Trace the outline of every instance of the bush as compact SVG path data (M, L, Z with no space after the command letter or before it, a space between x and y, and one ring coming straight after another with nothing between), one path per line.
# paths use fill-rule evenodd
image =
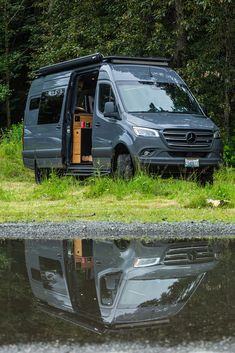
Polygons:
M19 180L26 180L30 178L31 172L23 166L22 155L22 135L23 127L21 123L13 126L8 130L3 132L0 139L0 166L1 164L0 173L0 179L11 179L13 178Z
M227 166L230 166L235 167L235 137L232 137L229 142L227 142L224 146L224 161Z

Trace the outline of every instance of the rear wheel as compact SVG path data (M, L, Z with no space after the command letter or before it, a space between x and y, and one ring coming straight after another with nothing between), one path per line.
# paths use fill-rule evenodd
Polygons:
M34 168L35 176L35 182L38 184L40 184L44 181L42 180L48 179L49 175L49 169L43 168L39 168L36 163L35 166L35 170Z
M125 179L130 179L133 177L134 173L134 169L130 154L119 154L117 158L116 171L116 173L117 177Z

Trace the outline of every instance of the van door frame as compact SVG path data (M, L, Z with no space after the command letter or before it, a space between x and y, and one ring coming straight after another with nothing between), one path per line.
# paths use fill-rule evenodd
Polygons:
M101 64L98 65L90 66L86 68L83 68L79 70L75 70L72 74L70 79L67 96L64 122L65 128L64 128L66 144L65 147L65 165L68 167L72 165L72 152L73 140L72 136L73 130L73 118L77 88L76 84L79 76L80 76L94 72L98 73L97 77L97 81L96 84L98 83L99 69L100 71ZM94 113L93 111L92 118ZM95 89L95 93L96 95L96 91ZM96 88L97 90L97 85Z

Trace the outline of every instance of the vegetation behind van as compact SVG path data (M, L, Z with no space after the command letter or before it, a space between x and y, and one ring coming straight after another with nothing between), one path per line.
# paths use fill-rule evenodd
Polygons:
M140 166L154 173L196 173L201 183L212 182L214 170L219 166L222 156L222 146L218 127L208 118L180 76L168 66L168 60L163 58L137 58L113 56L105 57L99 53L41 68L37 73L29 92L25 110L23 159L25 166L34 169L36 182L41 182L43 178L47 177L52 169L61 174L83 176L108 174L113 173L121 177L130 178Z

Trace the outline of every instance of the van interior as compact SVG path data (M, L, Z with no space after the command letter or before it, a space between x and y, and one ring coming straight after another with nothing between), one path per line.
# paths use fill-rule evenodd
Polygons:
M92 164L92 157L91 153L92 145L92 133L93 113L95 94L98 76L98 71L88 73L77 76L73 110L72 141L72 164Z

